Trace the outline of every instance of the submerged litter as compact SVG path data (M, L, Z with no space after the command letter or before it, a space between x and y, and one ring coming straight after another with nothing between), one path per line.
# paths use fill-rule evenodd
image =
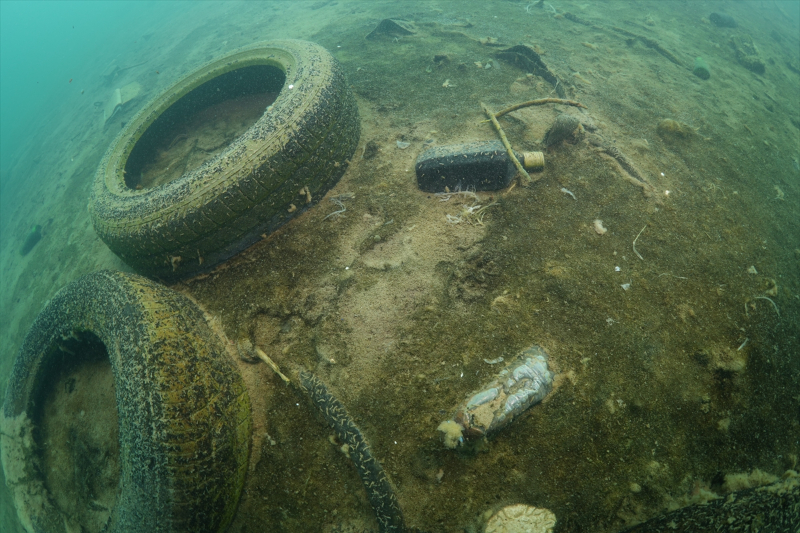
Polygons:
M510 364L505 367L480 389L470 395L457 409L454 417L441 423L438 428L442 435L445 446L452 449L462 444L467 440L472 440L487 436L503 428L531 406L543 400L551 392L555 373L548 368L549 355L540 347L535 345L519 353Z

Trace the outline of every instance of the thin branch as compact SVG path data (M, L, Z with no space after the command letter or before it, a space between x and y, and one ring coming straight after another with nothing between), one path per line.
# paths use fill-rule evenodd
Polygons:
M504 132L496 118L496 115L491 112L486 105L481 102L481 105L485 113L489 118L497 131L507 151L508 155L515 165L520 174L526 178L529 184L532 180L532 179L528 172L524 169L514 153Z
M633 242L633 250L640 260L644 260L640 253L636 250L636 248L635 244L639 237L647 226L646 224L640 231L637 235Z

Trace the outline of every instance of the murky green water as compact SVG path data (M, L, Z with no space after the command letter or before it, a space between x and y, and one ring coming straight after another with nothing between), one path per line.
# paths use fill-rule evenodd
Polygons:
M339 195L346 212L325 218L342 207L324 198L317 206L211 274L175 285L215 316L230 342L251 341L282 367L313 371L344 404L392 481L407 525L426 531L481 531L489 513L518 502L553 511L558 532L615 532L666 510L741 486L725 476L760 471L776 477L797 468L800 427L800 76L798 3L582 2L373 2L204 3L178 13L146 11L94 58L71 58L72 79L31 121L26 140L2 153L2 255L0 376L5 380L26 331L46 300L79 275L101 268L128 269L94 234L85 206L99 158L137 108L197 65L259 39L296 38L319 42L341 62L358 103L362 124L361 140L344 177L328 196ZM325 422L302 395L261 363L238 363L253 400L255 433L244 494L230 531L375 531L378 527L356 471ZM515 150L544 150L546 169L511 189L445 198L417 190L413 164L425 148L497 138L481 109L481 101L494 111L528 100L557 97L555 85L544 76L497 58L496 53L519 43L529 46L556 77L565 95L587 109L549 104L515 111L498 120ZM557 374L555 391L484 443L473 448L445 449L435 428L501 368L484 360L507 359L535 343L544 347ZM145 95L103 125L101 105L114 87L133 80L143 83ZM579 117L582 132L547 149L540 142L561 112ZM414 33L364 38L386 17L405 19ZM2 493L3 530L20 531L8 490ZM33 223L42 225L42 240L24 257L18 253ZM452 222L467 207L494 203L481 220ZM739 21L736 28L718 27L709 16L724 11ZM698 55L707 62L711 76L705 80L692 73Z

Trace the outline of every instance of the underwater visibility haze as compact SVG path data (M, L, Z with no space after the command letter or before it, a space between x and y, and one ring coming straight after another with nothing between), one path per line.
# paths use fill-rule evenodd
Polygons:
M479 1L23 2L2 0L0 4L0 377L3 387L0 531L41 531L510 532L735 531L734 526L800 531L800 1L508 0Z

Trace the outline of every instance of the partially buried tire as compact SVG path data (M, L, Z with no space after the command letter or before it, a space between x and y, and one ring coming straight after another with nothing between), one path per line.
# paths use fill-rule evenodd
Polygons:
M317 202L341 178L359 141L360 127L357 106L339 64L324 48L309 42L288 40L262 43L233 52L194 71L145 106L122 130L98 167L89 207L95 230L112 251L141 274L169 281L203 272L238 253Z
M230 524L240 497L247 468L252 425L249 398L243 383L220 341L206 323L202 313L187 297L140 276L103 270L80 278L62 289L42 310L24 340L13 366L2 411L2 461L6 479L24 529L33 533L82 532L90 533L221 532Z

